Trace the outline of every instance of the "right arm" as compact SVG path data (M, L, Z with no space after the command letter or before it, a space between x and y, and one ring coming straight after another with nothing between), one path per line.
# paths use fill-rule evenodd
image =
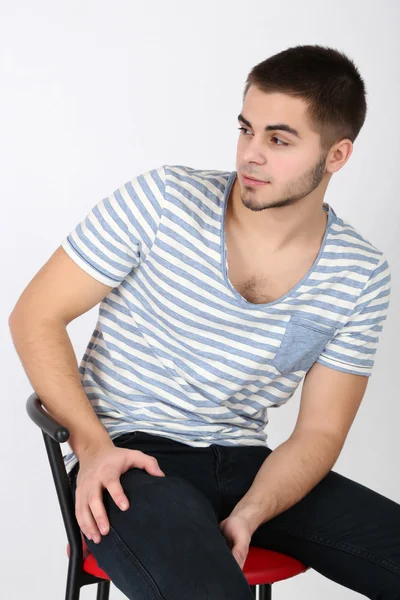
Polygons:
M137 267L154 241L164 206L165 181L166 173L163 165L135 177L95 204L36 275L23 292L9 318L9 324L14 344L30 382L47 411L70 431L69 444L80 462L76 480L75 513L82 532L96 541L100 541L99 529L102 523L108 531L108 520L102 499L102 490L106 488L120 509L129 508L129 502L120 483L120 476L132 467L144 469L151 475L164 476L155 458L140 451L117 447L102 424L84 391L74 351L66 329L71 321L91 309L103 299Z
M9 325L14 345L31 384L46 409L64 426L70 431L69 444L79 460L86 452L95 452L99 449L110 447L113 443L90 403L81 384L77 361L66 327L74 319L83 314L100 302L112 288L96 280L75 264L60 246L36 275L23 292L9 318Z
M9 318L9 325L15 347L31 384L48 412L70 431L69 444L81 463L77 478L75 514L80 527L89 539L100 542L99 528L103 534L108 533L108 520L102 499L102 490L106 488L118 506L125 511L130 506L120 482L120 475L132 467L143 468L152 475L164 476L156 459L139 451L116 447L91 405L80 382L80 376L74 351L66 327L71 321L89 310L102 300L113 288L97 281L76 264L60 246L36 275L23 292Z
M157 231L164 201L165 167L161 166L136 176L92 207L85 217L39 271L23 292L9 318L10 329L15 347L32 386L47 410L70 431L69 445L80 460L88 452L95 453L97 448L111 447L112 441L92 407L81 384L77 362L66 328L71 321L94 307L135 268L140 264L140 257L152 243Z

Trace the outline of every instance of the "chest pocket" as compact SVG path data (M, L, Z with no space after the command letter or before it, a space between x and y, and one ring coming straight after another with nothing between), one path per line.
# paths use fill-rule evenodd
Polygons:
M327 327L304 317L295 315L290 318L281 344L277 352L273 361L273 365L282 373L292 372L300 370L308 371L313 364L317 359L334 335L336 330L332 327Z

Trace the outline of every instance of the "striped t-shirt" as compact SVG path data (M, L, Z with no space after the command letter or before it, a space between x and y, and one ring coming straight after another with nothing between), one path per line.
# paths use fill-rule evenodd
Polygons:
M195 447L206 447L213 443L224 445L267 445L268 407L278 407L287 402L315 361L334 369L366 376L371 374L379 335L387 313L390 289L389 267L383 254L349 224L341 219L327 203L322 206L328 215L326 230L319 254L307 274L287 293L275 301L259 304L250 303L232 286L228 278L224 224L227 200L238 172L196 169L181 165L164 165L139 175L96 204L82 221L62 242L63 248L78 265L95 279L113 288L100 304L98 320L79 368L83 388L97 415L112 438L137 430L166 437ZM68 473L78 460L73 451L63 457Z

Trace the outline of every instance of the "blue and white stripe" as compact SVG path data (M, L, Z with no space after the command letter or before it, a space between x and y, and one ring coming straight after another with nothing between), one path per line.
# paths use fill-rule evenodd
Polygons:
M165 165L137 176L94 206L87 216L62 242L63 248L76 263L94 278L112 288L100 304L98 320L79 368L83 387L94 409L112 438L136 430L164 436L194 446L205 447L213 443L225 445L266 445L267 407L282 405L291 397L310 366L306 361L318 362L334 369L370 376L380 332L387 313L390 289L389 267L384 255L351 226L338 217L330 206L323 205L328 212L327 229L319 255L307 275L283 297L267 304L251 304L230 285L227 272L224 226L226 203L237 172L201 170L181 165ZM295 357L278 351L287 335L300 335L304 343L297 345ZM64 458L68 473L78 460L71 451ZM285 368L285 364L302 364L300 369Z

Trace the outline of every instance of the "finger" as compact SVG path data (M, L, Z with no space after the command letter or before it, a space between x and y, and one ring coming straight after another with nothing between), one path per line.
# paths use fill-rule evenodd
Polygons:
M76 492L75 514L80 528L84 535L89 539L93 539L96 535L100 537L93 515L91 511L84 491L77 487Z
M146 470L151 474L158 476L165 476L165 474L161 469L157 460L153 457L147 457L147 463L145 467Z
M123 488L119 480L113 480L105 486L116 504L122 510L126 510L129 506L129 501L127 497L124 492Z
M107 514L103 503L102 490L96 492L92 492L89 498L89 507L96 523L97 532L92 540L96 542L100 540L99 530L102 535L108 534L109 530L109 522Z
M157 459L140 451L134 450L129 452L136 453L131 459L133 467L136 467L144 469L150 474L160 476L165 476L165 474L160 468Z

